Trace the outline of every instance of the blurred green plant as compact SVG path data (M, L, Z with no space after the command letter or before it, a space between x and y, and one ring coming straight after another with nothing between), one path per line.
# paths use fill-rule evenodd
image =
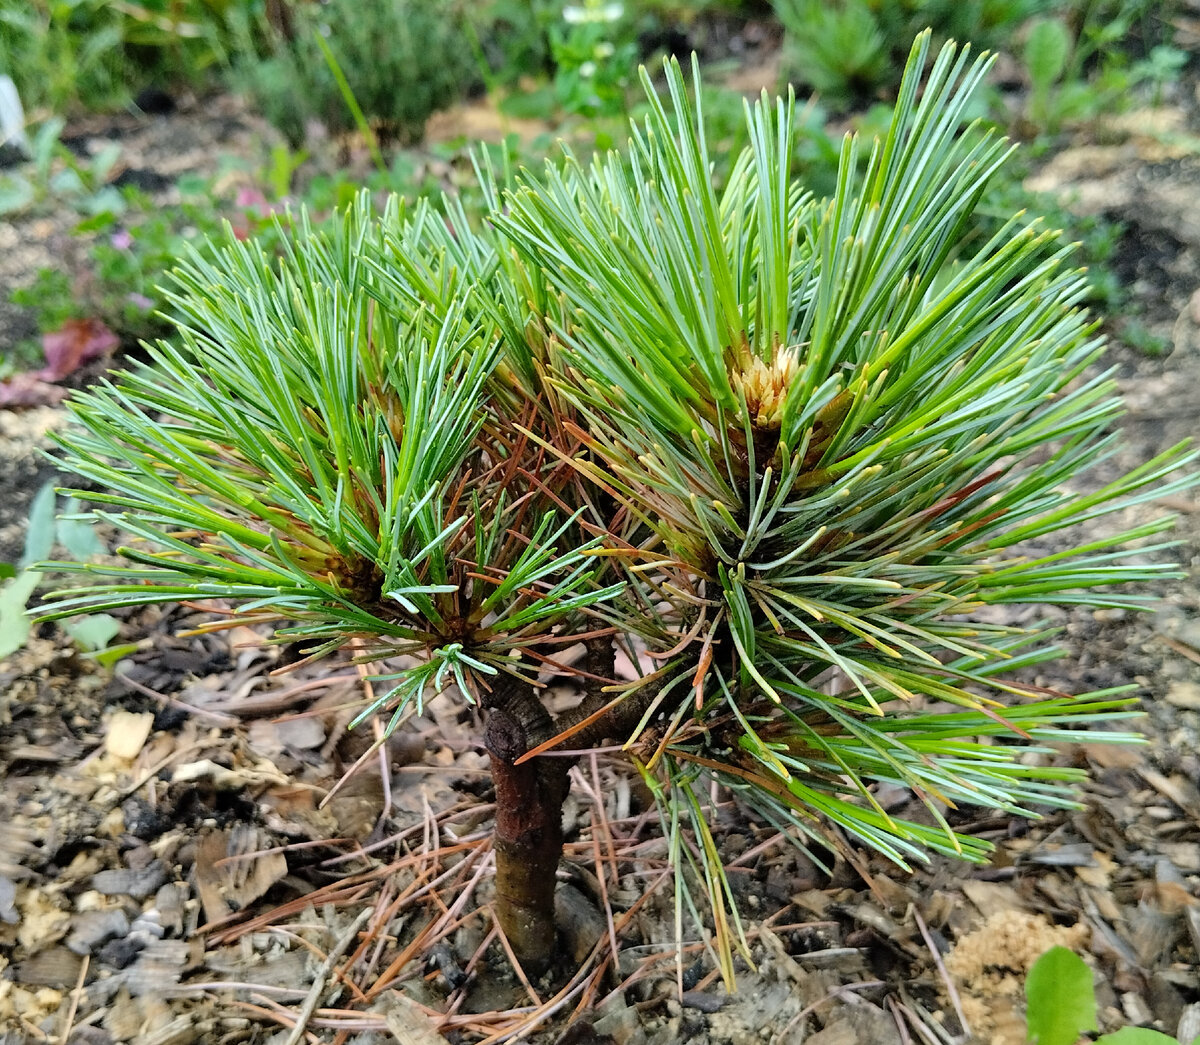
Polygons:
M870 6L863 0L846 0L831 5L820 0L776 0L776 13L786 29L785 64L789 76L819 92L831 102L846 104L872 98L893 74L888 42Z
M488 89L516 87L521 79L542 77L552 71L551 29L562 17L565 0L484 0L470 5L466 13L468 27L473 36L472 43L477 52L481 75Z
M555 65L554 83L559 102L567 113L585 116L613 116L627 112L627 93L634 77L637 55L637 45L624 3L619 0L582 0L563 8L560 22L551 27L551 50Z
M1138 42L1133 32L1138 4L1116 7L1102 3L1080 4L1061 16L1034 19L1028 26L1021 56L1031 87L1023 116L1027 133L1054 134L1069 124L1095 120L1130 106L1141 89L1150 88L1148 102L1158 104L1167 85L1177 79L1186 61L1187 53L1164 42L1151 44L1145 54L1139 57L1129 49Z
M26 611L38 588L45 580L45 575L32 567L35 563L48 557L57 544L78 561L89 561L101 555L107 550L96 535L92 521L75 516L80 506L78 501L68 498L62 506L63 513L56 521L57 499L53 483L46 483L36 493L31 504L23 553L16 564L0 563L0 661L25 646L31 632L31 620ZM68 623L65 629L85 652L95 653L106 649L119 630L117 621L108 614L84 615Z
M353 107L347 104L347 90L383 145L411 143L420 139L428 116L458 100L477 76L477 68L457 5L439 0L378 0L369 4L352 0L331 0L323 4L308 3L292 5L286 33L262 17L234 10L230 17L240 56L233 64L232 83L251 97L264 114L295 147L306 142L309 121L319 121L336 134L358 126ZM336 70L344 74L345 85L339 84Z
M109 109L125 104L140 89L154 83L170 86L202 83L207 70L224 61L228 42L224 17L233 0L0 0L0 70L13 77L27 110L49 109L53 113L68 113L82 109Z
M120 147L112 142L88 160L79 159L58 140L65 124L61 117L50 117L39 126L30 143L30 162L21 169L0 175L0 216L8 216L30 210L66 207L86 213L95 213L122 206L119 192L107 184L108 177L120 155Z
M917 32L930 28L936 39L969 42L978 49L994 49L1008 44L1014 31L1034 14L1049 7L1054 0L831 0L773 0L776 14L785 29L785 73L796 81L819 91L830 105L859 104L896 90L909 44Z
M1063 532L1189 484L1173 474L1195 456L1182 446L1085 493L1071 481L1111 454L1120 407L1111 378L1093 372L1103 347L1080 303L1086 285L1053 231L1015 215L969 255L957 251L986 185L1010 150L992 130L962 127L987 64L947 46L931 64L927 33L914 45L890 125L877 141L843 140L833 194L818 198L790 177L798 128L793 100L763 100L747 111L747 140L718 192L705 131L677 64L668 64L666 99L643 77L651 111L633 127L629 152L498 179L479 161L486 220L474 222L454 197L376 212L366 196L319 231L302 215L278 259L251 239L191 257L175 278L179 339L150 348L150 363L74 397L75 427L60 433L63 465L95 485L93 516L133 536L121 563L86 566L95 582L53 593L47 619L161 602L219 599L240 609L208 626L265 625L318 658L350 644L396 683L355 720L387 714L386 736L448 688L488 715L482 731L496 788L496 916L521 963L544 968L554 953L553 901L571 754L615 740L655 794L676 875L678 920L708 904L715 960L728 982L743 938L704 797L717 784L824 864L823 852L861 843L902 864L935 852L981 862L991 844L953 827L957 806L981 806L1033 817L1042 806L1071 806L1081 769L1021 756L1076 739L1132 741L1133 735L1094 728L1135 714L1127 687L1063 697L1022 684L1020 672L1057 655L1048 626L996 620L994 608L1015 604L1141 607L1143 598L1111 587L1177 572L1160 560L1168 517L1102 536ZM908 820L879 805L875 784L909 787L925 812ZM580 702L556 715L542 702L544 680L575 681Z
M260 193L245 193L237 200L215 198L208 180L195 179L182 185L182 199L168 207L161 207L132 189L115 194L120 206L88 214L75 226L74 233L89 238L86 269L69 274L58 268L42 268L29 285L12 290L8 300L34 312L40 333L56 331L71 319L96 318L119 334L126 345L133 345L143 339L162 337L169 328L158 312L169 307L161 289L167 274L192 244L201 244L220 234L224 220L231 220L239 236L261 236L272 250L278 243L278 225L272 220L273 212ZM14 356L29 361L41 352L37 344L31 342L15 345Z

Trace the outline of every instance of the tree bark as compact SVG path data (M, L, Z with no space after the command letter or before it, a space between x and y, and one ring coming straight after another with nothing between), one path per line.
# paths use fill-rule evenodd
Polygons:
M556 940L555 903L556 874L563 849L562 808L569 789L569 771L575 760L567 757L537 757L518 765L514 764L523 754L583 720L612 700L595 684L579 705L553 720L532 687L513 679L504 679L483 701L489 713L484 732L495 790L496 810L494 831L496 916L522 968L533 976L542 973L554 957ZM588 748L633 729L658 692L658 686L648 686L566 741L571 748ZM589 648L589 666L598 674L612 674L612 653Z
M562 809L569 786L567 768L549 764L560 760L534 759L517 766L512 763L539 741L532 741L519 719L503 708L492 711L485 730L485 742L489 752L496 799L494 846L496 865L496 915L519 962L528 974L538 975L551 963L555 949L554 899L557 870L563 847Z

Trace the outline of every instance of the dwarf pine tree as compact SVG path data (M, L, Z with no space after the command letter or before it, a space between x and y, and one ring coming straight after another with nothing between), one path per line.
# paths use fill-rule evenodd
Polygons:
M1073 481L1113 449L1114 384L1094 367L1103 347L1080 304L1085 283L1055 233L1018 214L984 242L970 239L975 206L1010 147L988 129L962 124L987 63L949 45L928 64L928 36L917 39L886 137L844 140L835 194L816 199L791 175L795 122L791 98L747 107L748 143L717 192L702 119L677 65L667 64L663 99L645 79L650 114L632 129L629 152L498 180L481 168L487 213L472 218L453 198L373 213L366 197L318 231L302 215L279 258L231 237L208 261L194 255L175 276L179 335L150 349L151 361L72 398L76 425L61 436L63 466L89 480L94 515L137 539L120 550L126 564L86 566L96 583L55 593L49 616L176 600L236 606L232 622L265 625L319 657L354 643L362 660L408 659L362 719L385 712L389 734L436 696L475 706L495 781L496 910L520 961L544 965L554 949L553 895L571 758L542 755L617 743L656 796L681 889L699 881L707 893L726 970L738 935L719 853L698 796L713 781L801 845L866 845L901 863L935 852L983 861L989 844L953 831L944 811L965 803L1032 817L1038 807L1070 804L1078 771L1020 758L1028 750L1086 735L1098 723L1133 714L1125 690L1054 696L1021 683L1019 672L1056 654L1045 627L1004 624L989 608L1013 603L1137 606L1114 587L1171 567L1129 560L1130 541L1155 548L1168 518L1100 539L1042 538L1176 488L1182 447L1086 494ZM873 796L876 784L909 787L929 811L920 823L890 815ZM555 716L541 699L547 683L574 680L579 703Z

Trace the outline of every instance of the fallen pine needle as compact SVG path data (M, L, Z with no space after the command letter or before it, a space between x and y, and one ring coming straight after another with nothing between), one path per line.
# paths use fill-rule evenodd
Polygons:
M356 939L359 931L374 913L373 908L368 907L359 914L350 928L337 942L326 958L315 978L313 984L297 1017L296 1022L283 1045L297 1045L304 1036L307 1023L317 1008L321 994L326 987L326 982L331 975L338 960Z

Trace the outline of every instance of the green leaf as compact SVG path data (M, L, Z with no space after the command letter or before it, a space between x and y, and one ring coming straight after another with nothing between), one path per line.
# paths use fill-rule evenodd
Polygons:
M1092 971L1081 958L1065 947L1057 946L1044 953L1030 969L1026 983L1028 1039L1038 1045L1074 1045L1081 1032L1097 1029Z
M40 179L44 180L49 176L50 165L54 155L60 133L65 125L65 120L59 117L53 117L42 124L33 138L32 149L34 165Z
M63 624L63 628L78 645L86 651L95 652L105 649L120 630L120 622L109 614L92 614L78 617Z
M1132 1027L1124 1027L1113 1033L1104 1035L1096 1040L1095 1045L1179 1045L1174 1038L1153 1029Z
M87 192L87 188L80 174L74 168L66 168L56 172L49 180L49 187L53 192L70 196L80 196Z
M105 648L91 653L83 653L84 658L92 659L104 667L111 667L127 656L137 651L139 647L139 643L124 643Z
M103 210L80 222L73 228L72 232L77 235L101 230L111 227L116 221L116 215L111 210Z
M115 186L105 185L81 201L79 205L80 209L89 214L123 214L127 209L127 204L125 198Z
M82 561L94 559L105 552L106 548L95 532L95 523L91 519L74 515L82 509L77 499L72 498L67 501L63 514L57 519L56 534L57 540L70 554L73 558Z
M7 580L16 576L16 568L13 564L5 562L0 562L0 580Z
M28 637L32 623L25 613L25 608L41 578L36 573L27 570L0 586L0 661L21 648Z
M54 541L55 527L56 494L54 483L49 481L40 488L31 503L25 548L19 564L21 568L28 568L36 562L46 559L52 551Z
M35 198L35 192L33 184L25 178L17 176L0 179L0 215L15 213L20 211L27 207Z
M1029 32L1024 53L1025 63L1035 90L1045 91L1062 76L1071 47L1071 38L1066 26L1058 19L1043 19L1035 22Z

